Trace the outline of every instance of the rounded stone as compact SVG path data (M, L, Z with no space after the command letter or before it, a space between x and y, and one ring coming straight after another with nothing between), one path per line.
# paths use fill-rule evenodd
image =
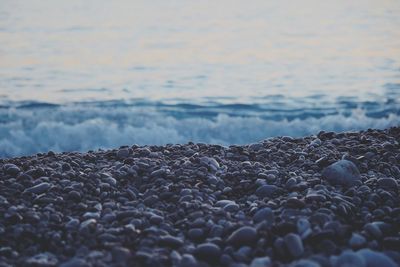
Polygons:
M68 194L68 198L74 201L79 202L81 200L81 196L79 192L74 190L70 191Z
M178 266L181 267L188 267L197 266L198 264L197 260L191 255L189 254L184 254L182 257L181 261L180 261Z
M267 257L262 257L254 258L251 262L250 266L248 267L267 267L271 266L272 263L270 258L266 256Z
M4 169L6 174L13 176L14 176L18 175L21 171L19 167L13 164L6 164L3 166L3 170Z
M255 228L248 226L243 226L235 231L228 237L227 242L229 244L236 246L242 246L247 245L252 246L257 240L257 232Z
M384 254L380 252L376 252L369 249L362 249L357 252L361 257L363 257L366 263L366 267L384 267L382 266L389 267L394 267L398 266L391 258Z
M308 230L309 228L310 230L311 225L309 221L305 218L300 218L297 222L297 229L299 234L301 234Z
M41 183L26 189L26 192L29 192L35 194L41 194L49 190L51 186L51 184L46 182L42 182L44 183Z
M333 267L346 267L353 266L362 267L366 267L365 259L358 254L354 252L350 251L346 251L339 255L334 262Z
M378 185L382 188L389 189L387 190L392 190L396 191L398 188L398 184L396 180L392 178L382 178L378 179Z
M273 224L274 220L274 214L271 208L266 207L260 209L253 215L253 219L254 223L258 223L264 221L266 221L269 225Z
M193 228L188 231L188 235L189 239L197 241L203 239L204 237L204 230L200 228Z
M197 246L193 253L196 258L209 262L218 262L221 255L221 250L216 244L210 243L204 243Z
M58 260L56 256L54 254L47 252L43 253L41 253L31 257L26 260L25 263L28 266L33 266L48 267L55 266L58 264Z
M268 197L273 197L274 193L278 191L279 188L277 186L273 185L263 185L256 190L255 195L261 198Z
M289 252L293 257L297 258L301 256L304 252L304 249L302 241L299 235L293 233L289 233L284 237L284 241L287 248Z
M162 236L159 241L159 242L161 245L173 248L177 248L183 245L185 243L182 240L176 237L171 236L167 235L169 236Z
M349 187L362 180L361 179L360 173L357 167L353 162L346 160L341 160L332 164L325 168L322 172L322 177L327 180L329 184L336 185L340 185L344 186Z
M229 204L224 207L223 209L228 212L235 212L239 210L240 208L241 207L237 204L233 203L234 204Z
M117 154L116 154L119 159L124 159L128 157L129 157L129 149L125 148L121 149L120 148L117 152Z
M364 230L368 232L372 237L376 239L380 239L382 236L383 235L382 232L379 227L376 223L369 223L364 226Z
M289 266L292 267L320 267L322 266L318 263L314 261L306 259L303 259L296 261L290 264Z
M355 248L359 248L364 247L367 241L365 237L359 234L355 233L353 233L349 241L349 244L352 248L357 249Z
M91 266L83 259L79 258L72 258L61 264L60 263L60 267L87 267Z

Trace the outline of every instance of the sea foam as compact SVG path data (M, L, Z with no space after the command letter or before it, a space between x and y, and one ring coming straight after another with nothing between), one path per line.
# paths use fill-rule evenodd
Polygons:
M277 109L266 111L260 106L243 105L235 106L214 105L210 106L188 105L171 105L150 103L142 104L136 103L128 105L116 102L117 103L102 103L78 104L62 106L39 103L28 103L3 107L0 111L0 157L10 157L34 154L51 150L56 152L69 151L84 151L117 147L124 145L159 145L171 143L186 143L190 141L225 145L253 143L269 137L287 135L296 137L314 134L321 130L338 132L371 128L381 129L400 124L399 109L388 106L372 111L352 106L341 111L317 109L310 110L304 109Z

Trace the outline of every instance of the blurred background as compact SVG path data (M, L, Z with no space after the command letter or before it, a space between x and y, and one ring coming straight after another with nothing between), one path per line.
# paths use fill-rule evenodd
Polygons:
M396 0L314 1L267 1L263 0L245 1L226 0L210 1L158 1L135 0L131 1L29 0L0 0L0 157L26 155L49 151L82 151L116 147L121 145L183 143L190 141L223 144L245 144L280 135L302 136L316 133L320 130L337 131L383 128L400 125L400 2Z

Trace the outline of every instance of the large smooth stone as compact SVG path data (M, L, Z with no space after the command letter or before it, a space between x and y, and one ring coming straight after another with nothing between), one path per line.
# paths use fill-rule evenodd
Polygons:
M36 194L41 194L45 192L50 189L51 186L52 185L46 182L42 182L44 183L41 183L26 189L25 191L28 192Z
M277 186L273 185L263 185L256 190L255 195L256 195L261 198L268 197L272 197L274 194L279 188Z
M304 249L302 241L299 235L291 233L289 233L284 237L284 241L287 248L289 252L293 257L297 258L301 256L304 252Z
M247 245L252 246L257 240L257 232L255 228L248 226L243 226L235 231L228 237L227 242L232 245L237 246L242 246Z
M253 259L250 265L250 267L267 267L271 266L272 263L269 257L265 256L267 257L263 257L255 258Z
M263 208L262 208L255 213L253 217L253 221L256 223L263 222L261 221L266 221L268 224L269 225L273 224L274 220L274 214L271 208L267 207Z
M361 180L360 172L357 167L353 162L346 160L341 160L332 164L325 168L322 172L322 177L327 180L329 184L336 185L341 185L347 187L349 187L355 184Z
M379 252L376 252L369 249L361 249L356 253L363 257L366 263L366 267L384 267L382 266L389 267L396 267L397 265L392 259L383 253Z
M201 244L195 249L193 253L197 259L204 260L208 262L218 262L221 255L221 249L216 245L212 243L205 243Z
M338 256L334 262L333 267L346 267L350 266L365 267L366 265L365 260L363 257L356 253L351 251L345 251L339 256Z

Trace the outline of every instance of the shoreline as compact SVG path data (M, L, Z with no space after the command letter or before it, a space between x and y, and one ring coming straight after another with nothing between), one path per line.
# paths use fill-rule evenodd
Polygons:
M226 146L192 143L161 146L127 146L105 151L46 153L15 158L0 159L0 248L0 266L228 266L344 266L350 262L365 266L400 266L400 210L399 206L400 160L400 126L387 129L340 133L324 132L302 138L282 137L270 138L254 144Z

